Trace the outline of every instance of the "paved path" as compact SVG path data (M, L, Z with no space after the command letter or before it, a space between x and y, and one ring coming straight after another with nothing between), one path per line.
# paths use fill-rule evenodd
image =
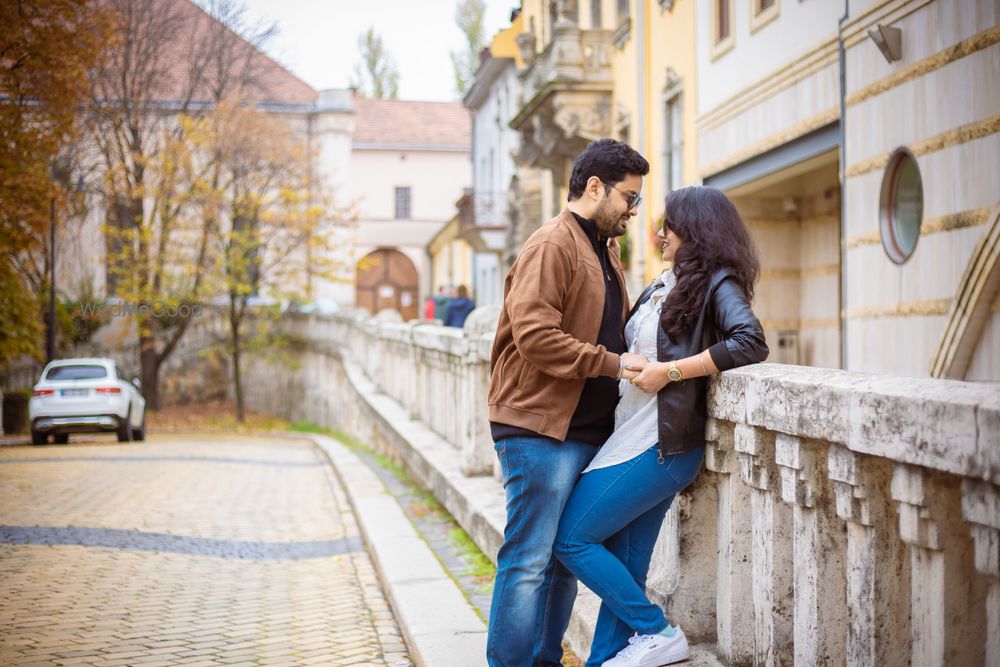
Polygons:
M241 664L410 665L397 623L387 605L345 497L326 461L310 442L214 437L204 439L159 437L143 443L0 448L0 664L95 665Z

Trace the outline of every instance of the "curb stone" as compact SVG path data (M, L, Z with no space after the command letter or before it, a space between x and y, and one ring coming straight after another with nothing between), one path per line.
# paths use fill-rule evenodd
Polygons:
M338 478L345 488L362 534L404 636L410 655L417 667L473 666L485 664L486 642L486 626L476 614L457 585L407 518L394 498L387 492L375 473L345 446L330 437L314 434L300 434L310 439L327 455Z

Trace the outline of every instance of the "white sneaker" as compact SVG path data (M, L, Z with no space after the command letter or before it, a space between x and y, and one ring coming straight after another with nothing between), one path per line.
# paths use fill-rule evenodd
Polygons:
M623 649L612 659L603 663L603 667L659 667L684 660L689 657L689 647L686 637L680 628L676 627L677 632L672 638L661 635L635 635L629 639L629 645Z

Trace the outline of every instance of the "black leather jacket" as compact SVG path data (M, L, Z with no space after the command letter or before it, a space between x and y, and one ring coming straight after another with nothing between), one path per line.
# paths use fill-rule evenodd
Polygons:
M742 289L725 268L716 271L710 280L707 297L697 320L674 343L658 325L657 361L679 360L699 353L708 348L714 363L720 371L763 361L769 353L762 327L754 314ZM699 377L668 384L658 392L659 447L662 454L674 454L689 451L704 444L707 415L707 397L708 377ZM657 283L653 282L640 296L629 315L630 319L641 304L649 299Z

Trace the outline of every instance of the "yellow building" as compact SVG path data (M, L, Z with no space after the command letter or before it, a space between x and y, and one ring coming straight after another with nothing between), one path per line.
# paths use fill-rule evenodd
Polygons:
M462 236L461 213L457 214L435 234L426 246L431 259L431 272L432 294L437 294L440 287L453 288L463 284L471 290L473 273L474 249Z
M655 247L649 240L656 232L662 216L665 197L673 189L700 183L696 151L697 143L696 53L695 6L693 2L664 2L657 0L633 0L629 2L601 2L603 24L614 28L612 57L614 114L612 136L631 144L649 160L651 169L644 186L644 202L629 231L630 273L634 280L646 283L663 270L664 265Z
M544 170L538 186L542 202L541 215L535 214L539 225L565 206L569 176L576 156L593 140L609 136L629 142L650 161L651 170L644 186L644 200L623 244L631 294L636 292L664 267L651 240L662 214L664 199L668 190L698 182L696 147L695 7L692 2L665 2L661 0L607 0L585 3L525 1L522 6L523 32L518 38L524 69L521 109L511 125L521 132L522 145L518 162Z

